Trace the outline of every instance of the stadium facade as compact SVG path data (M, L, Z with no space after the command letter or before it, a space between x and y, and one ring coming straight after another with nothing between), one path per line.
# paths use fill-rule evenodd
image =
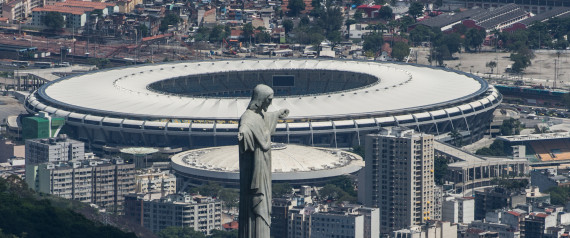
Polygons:
M45 112L50 115L65 118L66 124L76 131L75 138L85 141L95 149L104 146L144 146L198 148L214 146L235 145L239 117L245 111L252 90L255 85L263 83L275 88L275 97L269 111L287 107L291 112L289 117L278 124L273 142L300 144L325 147L347 147L362 144L364 136L387 126L404 126L426 133L442 135L456 129L469 141L481 138L488 127L494 110L502 100L501 94L484 80L474 75L450 69L416 65L366 61L323 60L309 59L251 59L169 63L128 67L91 72L77 76L63 78L46 84L27 98L25 106L29 113Z

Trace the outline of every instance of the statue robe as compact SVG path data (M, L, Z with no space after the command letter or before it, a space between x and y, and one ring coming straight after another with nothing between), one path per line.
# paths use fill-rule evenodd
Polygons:
M239 142L240 189L239 218L239 238L269 238L270 236L272 194L271 187L271 135L274 133L278 118L278 112L264 112L258 113L249 109L240 117L239 132L242 136Z

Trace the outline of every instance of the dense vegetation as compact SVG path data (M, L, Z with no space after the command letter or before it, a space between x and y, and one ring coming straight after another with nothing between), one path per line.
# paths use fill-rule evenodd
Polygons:
M91 237L95 238L102 237L137 237L132 233L125 233L114 227L93 222L87 219L82 215L71 210L53 206L50 197L43 197L31 191L27 186L24 181L15 176L11 176L6 179L0 178L0 228L2 233L0 237Z
M510 147L509 147L501 140L495 140L489 147L485 147L477 150L476 153L477 155L488 156L506 156L508 155L510 151Z
M212 230L211 235L207 236L200 232L195 231L191 228L187 227L169 227L162 230L156 235L160 238L238 238L238 231L236 230L230 231Z
M549 189L546 192L550 194L551 198L551 204L556 205L566 205L570 200L570 188L566 187L553 187Z

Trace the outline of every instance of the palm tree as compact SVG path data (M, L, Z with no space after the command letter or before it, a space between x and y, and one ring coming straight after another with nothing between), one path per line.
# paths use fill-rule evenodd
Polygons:
M455 146L459 146L458 147L462 145L462 135L455 129L451 131L450 132L448 135L451 136L453 142Z

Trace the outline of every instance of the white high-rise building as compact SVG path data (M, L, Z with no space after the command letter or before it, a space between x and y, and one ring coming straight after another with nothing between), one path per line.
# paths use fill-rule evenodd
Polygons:
M364 172L359 180L359 200L369 207L378 207L380 212L380 233L389 234L393 231L407 228L411 226L423 224L425 221L435 219L431 217L434 213L435 206L434 201L434 157L433 136L428 134L416 133L413 130L399 127L383 128L379 134L371 134L366 137L365 151L366 155Z
M448 221L454 223L459 223L468 224L474 221L474 216L475 202L474 198L470 197L446 197L444 199L442 213L442 221Z

